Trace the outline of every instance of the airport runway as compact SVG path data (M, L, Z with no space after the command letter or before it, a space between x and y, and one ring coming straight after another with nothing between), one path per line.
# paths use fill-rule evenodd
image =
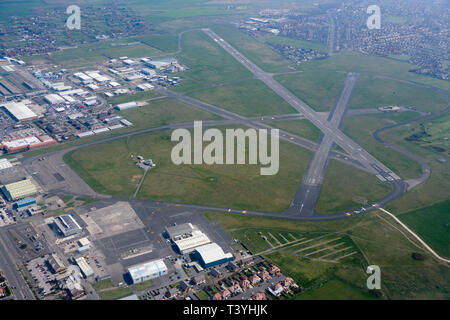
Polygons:
M313 156L308 165L307 170L297 191L290 209L294 214L298 214L302 216L311 216L316 215L315 208L327 170L329 162L329 155L334 146L333 137L331 133L327 133L321 136L321 142L320 146ZM350 102L352 94L359 78L359 74L349 73L346 78L342 89L338 99L329 115L328 120L330 126L337 129L340 127L348 106Z
M224 49L262 81L299 112L304 115L309 120L325 134L332 134L335 143L337 144L356 160L365 166L370 172L386 177L390 177L388 181L401 179L388 168L348 137L339 129L331 127L319 114L284 87L274 80L271 74L265 72L248 59L210 29L204 28L202 30Z

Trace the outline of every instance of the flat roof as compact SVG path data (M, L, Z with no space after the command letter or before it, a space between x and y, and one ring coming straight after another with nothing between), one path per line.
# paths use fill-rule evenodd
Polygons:
M11 103L2 104L1 106L6 109L7 112L14 117L17 121L21 121L35 118L38 116L22 102L9 102Z
M11 168L12 166L12 165L9 161L9 160L5 158L1 158L3 159L0 159L0 170L7 169L7 168Z
M30 137L26 137L18 139L3 141L2 144L8 148L11 149L26 146L38 144L42 143L42 142L38 137L34 136L28 136Z
M190 223L185 223L178 225L174 226L166 227L166 232L170 238L172 238L185 234L190 233L194 230L194 226Z
M51 104L56 104L65 102L64 98L63 98L57 94L50 94L43 97Z
M167 272L167 267L163 261L164 260L156 260L148 262L138 265L129 268L128 271L133 279L145 278L146 276L158 273L162 274L163 272Z

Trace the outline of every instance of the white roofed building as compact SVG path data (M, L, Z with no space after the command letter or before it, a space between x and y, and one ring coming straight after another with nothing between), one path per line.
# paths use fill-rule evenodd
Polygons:
M234 259L233 255L230 253L225 253L221 247L215 243L211 243L195 248L195 254L198 259L204 268L208 268L228 262Z
M134 283L138 283L142 282L159 277L168 273L168 269L163 260L155 260L131 267L128 269L128 273L133 282Z
M10 103L1 104L0 106L4 108L7 113L15 120L19 122L24 121L28 121L33 120L38 118L38 116L22 102L8 102Z

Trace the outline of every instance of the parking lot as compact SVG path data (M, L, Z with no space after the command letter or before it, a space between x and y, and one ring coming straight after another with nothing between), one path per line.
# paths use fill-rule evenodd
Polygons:
M27 266L29 272L35 281L38 287L39 287L38 292L44 295L50 294L54 285L55 276L50 270L46 262L45 257L39 257L29 262Z

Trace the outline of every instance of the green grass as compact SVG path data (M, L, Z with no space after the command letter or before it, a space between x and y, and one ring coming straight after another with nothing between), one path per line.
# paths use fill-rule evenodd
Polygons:
M105 62L109 59L113 58L117 58L121 56L127 56L131 58L160 56L162 54L159 50L144 44L137 44L122 46L117 44L123 43L124 40L120 41L109 41L91 44L80 45L79 47L62 50L50 54L49 57L52 62L68 68L93 66ZM134 39L128 39L129 43L136 41Z
M367 291L365 292L359 288L356 288L338 279L333 279L328 281L322 286L316 289L302 293L296 296L296 300L360 300L375 299Z
M7 21L12 16L26 17L33 14L33 8L45 7L48 5L42 0L19 0L21 1L13 0L5 0L0 2L0 21Z
M150 99L162 96L160 94L154 91L147 91L145 92L141 92L133 94L120 96L108 99L108 103L112 104L113 105L125 103L133 101L138 101Z
M410 58L410 56L404 55L397 55L392 54L388 55L388 57L394 59L402 61L408 61Z
M212 29L220 36L236 49L239 51L250 60L265 71L270 72L275 72L292 71L293 68L290 62L263 42L256 39L235 28L228 26L214 26Z
M185 165L175 166L171 160L171 150L176 143L170 141L170 132L160 132L135 136L79 150L65 155L65 161L96 191L106 194L125 196L132 196L143 172L134 165L131 154L151 157L158 166L147 175L137 198L162 201L179 202L238 208L251 210L280 211L287 208L290 204L312 152L297 147L293 147L285 142L280 142L280 168L277 175L269 176L260 176L260 165Z
M103 280L93 283L92 286L96 291L98 291L111 288L115 285L112 279L110 278L108 279Z
M300 119L302 120L297 120L277 121L266 123L269 125L276 128L283 130L287 132L304 138L310 140L314 142L318 142L321 132L318 128L313 125L309 120L305 119Z
M294 109L261 81L253 79L231 85L218 87L210 89L195 91L188 96L190 96L216 106L247 117L296 113L297 111Z
M265 255L267 260L276 265L284 272L293 278L297 283L303 287L310 287L317 283L326 279L332 275L335 267L333 264L305 259L289 253L277 251L277 252Z
M449 245L450 241L450 218L449 214L450 210L450 200L447 201L441 202L428 207L408 212L400 215L399 219L410 227L414 231L420 235L424 241L436 251L448 259L450 256L450 249Z
M176 35L168 34L153 34L149 35L146 35L134 38L137 40L147 45L155 48L161 51L168 52L176 52L178 49L178 38Z
M327 50L326 46L322 44L303 40L288 38L289 37L270 35L265 35L260 39L268 43L273 43L292 46L297 48L310 49L322 52L326 52Z
M186 78L207 85L229 81L237 80L251 76L251 73L246 69L208 36L202 31L197 30L183 34L183 51L178 56L182 64L187 66L190 70L185 71L180 75Z
M416 107L420 111L433 112L441 110L445 108L449 102L448 98L432 89L427 88L411 84L378 77L362 75L353 94L349 108L354 109L375 108L392 105Z
M431 119L420 123L420 128L430 136L423 137L418 143L421 147L425 147L438 146L443 147L448 150L450 149L450 114L448 112L439 117ZM414 134L420 132L418 128L411 133Z
M128 287L118 287L120 288L102 291L98 293L100 300L115 300L123 298L133 294L132 288Z
M439 132L445 127L445 122L446 115L442 115L422 122L414 122L407 126L403 126L383 132L380 136L385 140L399 146L406 150L423 158L431 166L431 173L430 178L391 203L387 207L388 210L395 214L403 213L430 206L448 199L448 191L450 188L450 163L441 152L437 152L429 148L428 143L407 141L404 139L423 130L421 124L424 123L427 128L430 122L437 124L435 129ZM442 143L446 141L438 141Z
M153 286L154 284L152 280L148 280L143 282L135 284L134 283L134 287L135 287L137 291L141 291L149 288Z
M391 190L390 186L381 182L374 176L370 174L346 164L340 162L336 160L331 160L324 181L316 207L317 211L322 214L329 214L357 209L361 207L366 200L368 205L388 195Z
M200 300L208 300L209 296L210 295L203 290L201 290L195 293Z
M276 76L275 79L299 98L309 105L316 111L330 111L336 102L338 98L346 76L344 73L332 72L304 72L302 73L289 74Z
M311 284L313 291L302 293L296 297L301 298L303 294L313 294L315 290L320 290L319 285L330 280L336 279L363 293L366 292L367 266L373 264L380 266L382 273L382 285L383 297L390 299L447 299L449 287L448 278L450 274L448 267L439 263L426 251L410 242L399 230L393 227L399 227L388 221L383 213L379 215L385 219L379 218L377 212L341 220L327 221L296 221L249 216L233 215L220 213L206 212L205 217L209 220L217 222L232 236L251 228L262 231L275 229L284 230L288 233L304 233L309 235L331 233L336 236L348 236L355 244L362 254L363 260L343 260L338 264L333 264L317 261L310 263L306 259L298 257L283 251L274 255L270 261L280 265L281 270L296 279L300 285ZM426 256L425 261L417 261L411 258L412 252L419 252ZM331 288L319 293L321 298L329 298L328 295L336 295ZM354 291L342 288L350 298L358 294ZM239 238L245 243L245 238Z
M371 154L404 179L416 178L421 175L421 167L416 161L390 148L388 148L374 139L372 135L375 130L389 125L393 123L398 122L417 117L417 113L413 112L402 112L400 113L392 113L368 115L349 116L344 119L343 124L343 132L349 136Z
M390 77L396 79L411 81L431 86L434 86L450 92L450 85L448 81L441 80L426 76L414 74L414 73L408 71L419 68L418 67L407 62L398 61L393 59L367 55L354 52L343 52L323 60L315 60L304 63L297 67L298 69L315 71L319 70L357 72L370 75Z

